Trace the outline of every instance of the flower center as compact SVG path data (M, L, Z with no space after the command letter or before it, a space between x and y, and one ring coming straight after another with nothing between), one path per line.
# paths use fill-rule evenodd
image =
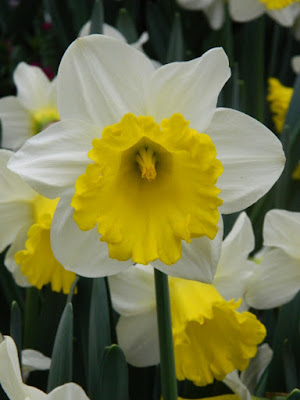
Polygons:
M260 0L261 3L265 4L266 8L272 10L281 9L291 5L295 3L299 3L300 0Z
M34 223L29 229L27 233L28 238L25 244L25 249L17 252L14 257L16 262L20 267L22 274L26 276L30 284L40 289L46 284L51 283L52 290L58 292L62 290L66 294L69 292L75 278L75 273L65 270L63 267L55 258L52 251L50 241L50 229L52 220L58 201L48 199L42 196L37 196L34 201L33 206L33 217Z
M141 174L142 178L146 179L149 181L151 181L155 179L157 174L155 167L155 165L157 160L155 155L152 149L150 148L141 148L136 156L136 160L139 165L140 171L141 169Z
M102 139L93 139L93 147L87 155L92 161L84 174L76 180L75 191L71 204L74 209L74 219L81 230L91 230L96 225L102 241L107 242L110 257L122 261L132 258L133 262L144 264L159 259L166 264L174 264L181 256L181 239L190 242L191 238L205 236L212 239L216 236L219 216L218 208L223 201L217 197L220 191L215 185L223 169L220 161L216 159L216 149L209 136L189 128L189 123L179 114L175 114L169 119L164 119L159 126L150 116L137 117L132 114L126 114L119 123L105 128L102 133Z
M32 134L34 135L40 132L49 126L51 123L56 122L60 120L60 117L57 109L55 108L50 107L34 111L32 115Z

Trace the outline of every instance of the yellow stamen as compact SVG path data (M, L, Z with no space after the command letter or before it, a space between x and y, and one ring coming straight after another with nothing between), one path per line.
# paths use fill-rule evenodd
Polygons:
M152 149L141 148L139 152L136 157L136 161L137 161L142 174L142 178L146 179L150 181L151 181L155 179L157 174L155 167L155 165L157 161L155 154L154 154Z
M282 9L296 3L299 3L300 1L300 0L260 0L261 3L265 4L266 8L270 10Z
M51 123L56 122L60 120L60 117L57 109L52 107L47 107L49 108L44 108L34 111L32 115L32 134L34 135L40 132L44 129L48 127Z

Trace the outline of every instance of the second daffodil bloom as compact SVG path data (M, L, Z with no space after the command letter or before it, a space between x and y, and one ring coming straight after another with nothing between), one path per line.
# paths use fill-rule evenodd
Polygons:
M50 124L59 120L56 101L56 83L54 79L51 83L41 68L21 62L14 71L13 77L17 90L17 96L8 96L0 99L0 116L2 127L2 147L15 150L22 146L26 140L44 129Z
M235 310L239 307L240 302L230 301L226 302L212 285L178 278L170 277L169 282L176 374L179 380L189 379L197 385L202 386L213 382L214 378L222 381L227 374L236 369L243 370L247 368L250 359L255 356L258 344L262 342L266 334L265 327L258 321L254 315L246 311L240 313ZM109 279L113 305L121 316L117 325L117 331L119 342L129 363L138 367L159 364L159 353L153 271L150 267L136 265L124 272L114 276Z
M62 266L55 258L51 249L50 238L50 228L52 219L58 200L45 198L30 188L19 176L7 169L6 165L13 153L7 150L0 150L0 185L1 189L0 198L0 251L3 251L8 245L12 245L6 254L4 263L13 275L18 285L23 286L33 285L39 289L50 282L53 291L68 293L75 279L75 273L65 270Z
M229 0L229 5L231 17L236 21L241 22L246 22L257 18L266 13L277 22L281 25L287 27L291 27L300 13L300 4L299 0Z
M263 231L264 244L267 248L260 263L256 267L247 288L247 301L254 307L260 309L264 309L277 307L289 301L296 295L300 288L300 251L299 247L300 219L300 213L290 211L274 209L268 212L265 217Z
M281 174L285 160L281 144L271 131L252 118L238 111L216 107L218 96L230 73L227 56L221 48L212 49L199 58L188 62L175 62L156 69L145 55L128 45L102 35L91 35L76 40L67 50L60 64L57 80L58 108L61 120L30 140L13 156L8 165L36 190L46 197L61 198L54 215L51 231L52 248L56 257L66 268L85 276L102 276L114 274L135 263L147 264L153 262L154 267L173 275L207 282L212 280L218 257L213 241L221 242L218 226L221 212L230 213L246 208L267 192Z
M78 385L74 383L68 383L57 387L49 393L47 394L35 387L27 385L23 383L20 368L17 350L16 346L12 338L6 335L4 338L0 337L0 384L10 400L89 400L83 389Z

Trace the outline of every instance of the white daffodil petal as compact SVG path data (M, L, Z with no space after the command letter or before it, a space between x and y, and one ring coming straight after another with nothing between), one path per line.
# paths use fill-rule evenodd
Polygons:
M112 26L108 24L104 23L103 26L103 34L110 37L114 38L124 43L126 43L127 42L125 37L118 30ZM82 37L90 35L91 24L91 20L88 20L82 27L79 32L78 37Z
M132 261L127 261L121 262L117 260L110 258L108 253L107 244L100 241L100 237L96 228L89 231L81 231L78 227L73 218L73 214L74 210L70 206L71 197L68 196L61 199L57 207L52 221L51 232L51 244L54 256L66 269L74 272L80 275L88 277L100 277L112 275L122 271L132 265Z
M266 9L264 4L257 0L229 0L229 6L230 14L233 20L240 22L244 22L252 20L260 16L264 13Z
M292 27L295 21L295 20L299 14L299 11L298 4L294 4L294 5L289 6L279 10L268 10L268 14L277 22L281 25L285 27Z
M196 280L205 283L212 283L216 270L220 255L222 243L223 231L223 221L221 216L218 224L219 230L214 240L211 240L206 237L197 238L193 238L191 243L182 242L182 254L181 259L176 262L176 264L171 265L167 265L158 260L153 262L152 265L157 269L169 275L185 279Z
M151 61L140 52L128 45L104 35L91 35L86 37L78 39L69 46L61 62L58 75L58 110L62 119L72 118L106 126L120 121L124 114L131 112L137 115L145 115L145 99L150 77L154 70Z
M254 248L254 236L250 220L245 212L242 212L236 221L231 231L223 242L222 247L221 255L216 273L214 279L213 284L225 300L238 299L240 298L244 301L238 311L245 311L248 307L244 299L245 290L247 281L251 275L256 265L254 262L248 261L249 254Z
M235 370L227 375L223 381L232 391L240 396L241 400L250 400L252 399L250 393L247 388L242 382L238 375L238 372Z
M40 68L35 66L31 66L23 62L21 62L17 67L14 72L13 77L15 83L17 87L17 96L20 101L24 107L30 110L34 110L43 108L48 106L48 100L46 95L50 84L50 81Z
M206 52L203 56L194 60L186 62L176 62L163 66L156 71L151 80L150 85L148 103L148 114L153 116L158 123L164 118L169 118L175 113L181 113L185 119L190 121L190 127L201 132L205 132L213 116L220 91L230 76L230 71L227 56L222 48L216 48Z
M0 116L2 127L2 146L9 149L13 150L17 150L31 135L32 127L32 116L28 110L24 108L20 102L17 97L11 96L0 99Z
M264 242L264 246L277 247L283 250L292 257L300 259L299 233L300 231L300 212L295 212L284 210L279 210L275 209L268 212L265 217L263 231Z
M0 383L5 392L10 400L23 400L29 397L32 400L41 400L46 398L46 394L39 390L35 388L25 385L22 381L18 357L17 350L14 342L12 338L6 335L4 339L0 344Z
M210 27L215 30L219 30L222 26L224 22L225 16L225 7L224 0L217 0L213 2L213 4L208 7L204 9L204 13L205 13L209 21Z
M14 201L16 202L2 203L0 201L0 214L1 218L0 231L0 253L10 244L14 241L18 233L23 226L32 220L33 211L31 203L23 201Z
M199 10L204 8L207 7L212 4L214 0L177 0L178 4L184 8L192 10Z
M22 287L26 287L31 286L28 281L26 276L24 276L20 270L20 266L16 264L14 257L17 252L25 249L25 243L27 239L27 233L32 223L27 224L29 225L25 225L20 230L6 254L4 263L7 268L12 274L17 284Z
M12 172L7 168L7 164L10 159L14 154L12 151L0 149L0 185L1 189L0 200L2 203L13 201L19 201L23 200L26 201L30 201L38 194L30 188L18 175Z
M246 294L246 300L249 305L257 309L267 309L280 306L291 300L296 294L300 288L300 260L292 258L280 249L275 249L265 253L262 261L257 267L248 283Z
M74 383L67 383L63 385L56 388L47 395L47 400L89 400L89 399L82 388L78 385Z
M138 367L144 367L159 364L160 360L159 353L158 331L156 310L153 310L146 313L134 316L121 316L116 327L119 344L123 351L128 362L132 365Z
M247 369L241 373L240 377L243 384L247 387L251 394L255 395L255 390L260 379L264 371L269 364L271 360L273 355L273 351L267 343L265 343L258 347L256 356L252 359L250 361L249 365Z
M120 315L127 316L139 314L153 310L156 306L154 283L153 269L150 265L146 266L137 264L134 266L130 267L123 272L112 276L109 279L109 283L113 307Z
M223 274L227 273L231 273L235 270L236 271L237 266L232 262L235 257L239 263L240 259L247 260L249 255L254 249L255 241L254 235L250 219L245 212L242 212L237 219L231 231L227 236L223 242L220 263L218 267L218 272Z
M297 75L300 71L300 55L293 57L292 60L292 66L293 70ZM299 39L297 40L300 40L300 19L299 22Z
M216 110L210 125L206 131L211 137L217 149L217 156L222 163L224 169L223 173L218 180L217 185L222 191L219 196L223 199L223 203L220 209L222 213L232 213L246 208L252 204L265 194L273 185L279 177L284 167L285 159L281 143L272 132L256 120L249 116L236 110L220 108Z
M8 164L8 168L18 174L34 188L40 193L47 197L54 198L59 197L67 188L74 187L77 177L84 173L87 165L90 161L87 154L92 147L92 142L93 138L101 136L101 131L97 127L78 120L57 122L26 142L20 150L12 156Z
M23 371L45 370L51 369L50 368L51 362L50 358L45 356L40 352L33 349L26 349L22 350L22 365Z

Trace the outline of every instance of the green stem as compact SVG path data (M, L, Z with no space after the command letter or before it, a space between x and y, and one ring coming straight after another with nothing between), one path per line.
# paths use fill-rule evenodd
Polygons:
M155 269L155 286L156 292L157 314L159 336L160 352L160 363L161 375L162 395L164 400L177 400L177 384L175 371L175 367L172 332L171 317L169 298L168 277L163 273Z
M26 289L25 315L24 328L24 348L34 348L36 336L36 332L37 322L39 311L39 301L40 295L39 290L34 287L30 287Z

